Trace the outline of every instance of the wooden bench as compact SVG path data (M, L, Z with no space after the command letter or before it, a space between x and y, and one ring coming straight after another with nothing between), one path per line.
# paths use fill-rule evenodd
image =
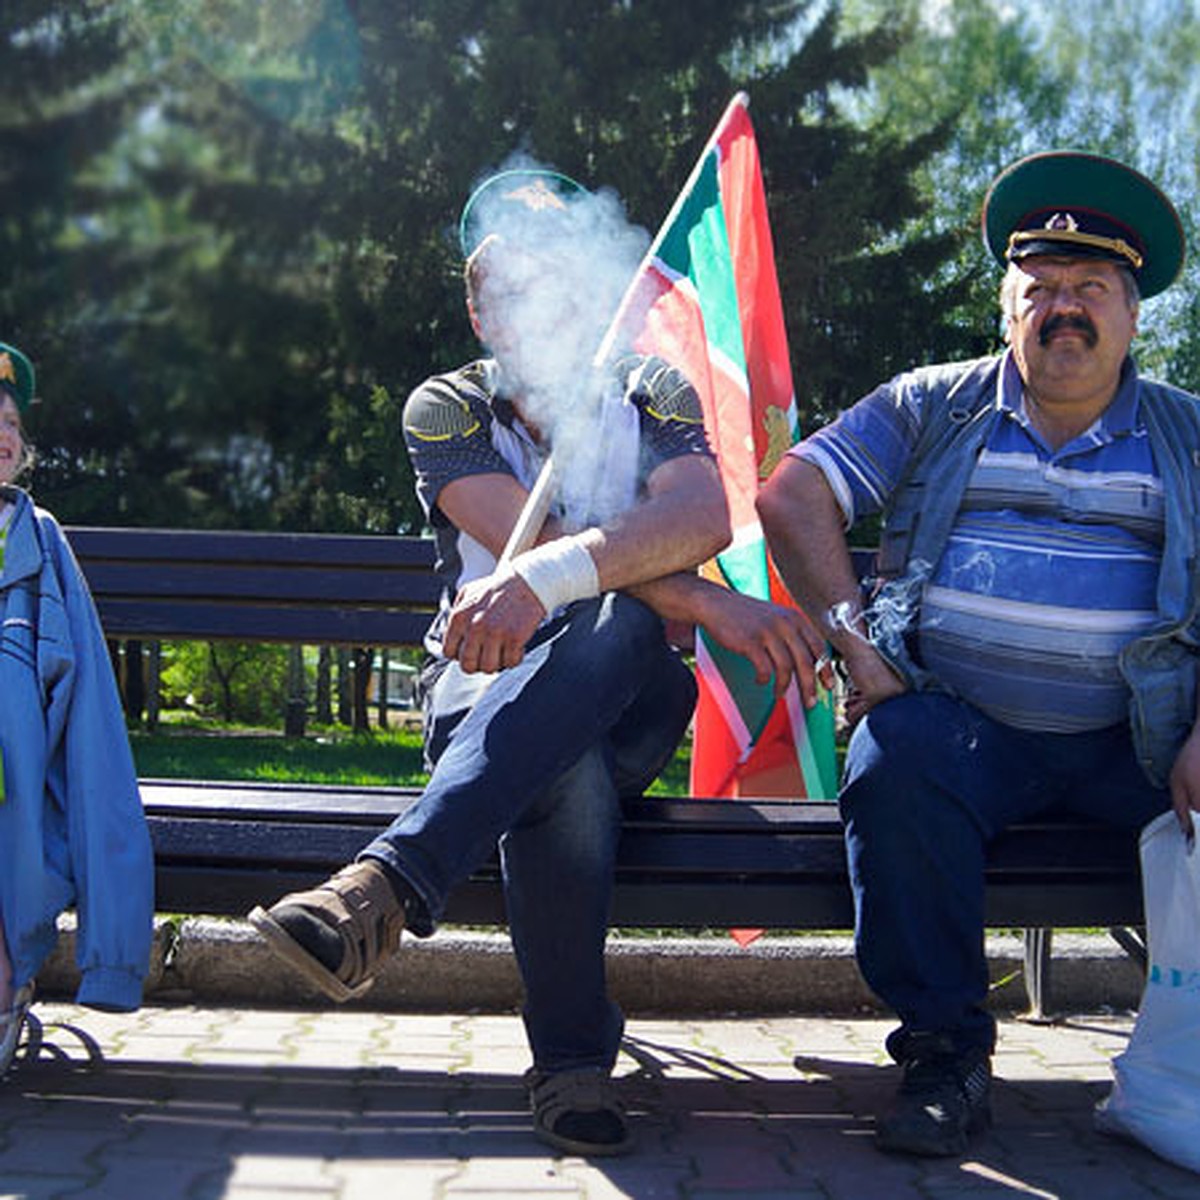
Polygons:
M437 601L431 543L419 538L74 528L67 531L91 585L107 633L114 638L247 640L376 647L418 644ZM848 929L853 921L837 805L827 802L643 797L627 802L612 921L619 927L684 928ZM158 907L167 912L234 914L325 878L418 797L417 790L145 779L141 789L156 852ZM1132 953L1142 952L1137 937L1124 932L1143 921L1135 838L1073 818L1043 820L1009 830L991 846L987 875L987 925L1026 930L1026 986L1034 1015L1048 1010L1052 928L1109 926ZM503 923L505 910L494 860L455 892L446 919L463 924Z

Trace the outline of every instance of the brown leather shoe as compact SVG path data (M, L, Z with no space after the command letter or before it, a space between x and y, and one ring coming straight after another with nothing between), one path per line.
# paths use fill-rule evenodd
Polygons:
M257 906L249 915L250 922L265 938L271 949L329 997L340 1002L356 997L369 990L384 962L397 952L405 922L404 910L382 868L369 859L345 867L315 889L286 895L268 910ZM343 953L336 969L322 961L313 948L329 929L339 936ZM306 924L313 928L314 937L303 937Z

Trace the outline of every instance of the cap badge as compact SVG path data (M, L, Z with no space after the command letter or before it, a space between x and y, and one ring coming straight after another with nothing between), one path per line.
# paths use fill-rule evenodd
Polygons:
M1063 230L1077 233L1079 227L1078 222L1071 213L1054 213L1046 222L1044 228L1048 230Z
M533 211L540 211L551 208L566 211L567 205L542 179L537 179L520 187L504 193L504 199L520 202Z
M0 381L4 381L16 383L16 375L14 365L10 355L7 351L0 354Z

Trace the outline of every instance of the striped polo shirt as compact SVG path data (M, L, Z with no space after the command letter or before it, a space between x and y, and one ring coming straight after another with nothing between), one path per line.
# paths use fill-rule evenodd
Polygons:
M1102 728L1128 719L1128 692L1116 663L1121 648L1155 621L1157 583L1164 528L1163 491L1139 408L1136 368L1127 360L1115 401L1088 430L1056 451L1047 446L1028 420L1022 381L1009 354L998 375L1000 415L970 477L948 545L923 586L916 651L924 666L951 689L997 719L1020 728L1052 732L1073 732ZM887 385L792 450L824 471L848 522L879 511L901 477L917 433L921 393Z

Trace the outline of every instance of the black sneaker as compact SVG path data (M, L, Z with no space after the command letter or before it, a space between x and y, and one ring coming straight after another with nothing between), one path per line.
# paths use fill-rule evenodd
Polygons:
M927 1034L907 1034L897 1056L905 1074L891 1111L877 1122L876 1143L884 1151L926 1156L956 1156L966 1153L970 1137L991 1125L990 1096L991 1073L990 1058L984 1051L957 1052L948 1036Z

